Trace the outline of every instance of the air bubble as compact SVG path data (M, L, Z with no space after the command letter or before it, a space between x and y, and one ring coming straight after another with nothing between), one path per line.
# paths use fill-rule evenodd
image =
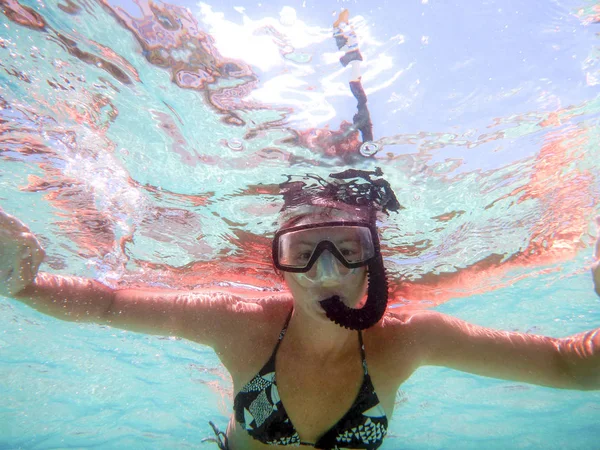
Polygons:
M242 140L237 138L232 138L227 141L227 146L232 150L236 151L240 151L244 149L244 146Z
M375 155L380 149L380 147L377 143L371 142L366 142L361 145L360 150L361 155L367 157Z

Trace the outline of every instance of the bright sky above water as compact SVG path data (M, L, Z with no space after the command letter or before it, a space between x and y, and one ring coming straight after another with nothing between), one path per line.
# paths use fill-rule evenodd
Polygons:
M587 4L581 1L549 2L487 1L474 7L455 2L432 1L347 3L343 2L221 2L217 5L184 1L175 3L189 8L214 39L222 54L249 62L260 76L260 85L251 96L270 104L295 106L294 118L303 125L335 124L343 119L350 120L355 103L346 86L348 74L337 63L338 54L330 34L334 13L344 7L350 8L365 58L363 79L369 100L376 136L392 136L400 133L433 132L455 133L472 139L494 125L494 119L534 114L541 118L544 114L589 100L598 94L597 63L593 48L597 42L596 27L578 16ZM486 158L460 152L468 167L490 168L535 152L535 146L522 141L516 150L508 142L502 145L499 152L485 152ZM300 61L309 60L310 64L292 64L282 56L272 38L259 30L268 25L285 35ZM135 15L136 7L129 2L112 2L121 5ZM404 148L389 148L395 152L411 151Z

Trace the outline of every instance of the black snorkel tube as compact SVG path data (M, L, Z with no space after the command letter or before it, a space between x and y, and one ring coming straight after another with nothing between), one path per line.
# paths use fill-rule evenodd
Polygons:
M375 256L367 263L368 273L368 279L367 300L362 308L351 308L344 304L338 295L319 301L329 319L342 327L353 330L364 330L376 324L383 316L387 308L388 296L388 284L380 248L380 244L375 225L375 214L373 213L371 219L371 230Z

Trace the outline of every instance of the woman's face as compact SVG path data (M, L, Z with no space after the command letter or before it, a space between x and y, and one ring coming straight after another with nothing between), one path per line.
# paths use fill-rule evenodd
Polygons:
M367 270L366 266L353 269L348 269L329 252L325 249L308 273L298 273L284 272L284 279L295 300L296 306L311 315L328 320L319 302L336 295L349 307L357 307L365 296L367 284ZM345 220L354 221L362 219L354 214L338 210L323 210L316 209L314 214L306 215L299 220L294 222L294 226ZM343 230L337 235L328 230L314 229L308 234L306 239L312 241L305 243L309 246L318 244L322 240L333 241L342 253L354 251L348 243L350 236L345 236ZM297 251L302 252L300 247Z

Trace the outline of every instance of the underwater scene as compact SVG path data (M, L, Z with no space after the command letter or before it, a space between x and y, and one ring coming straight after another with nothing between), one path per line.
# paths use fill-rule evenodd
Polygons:
M563 337L600 326L600 303L590 275L600 192L600 3L585 0L539 1L488 0L470 4L425 0L229 2L117 0L0 0L0 207L28 225L47 251L41 271L96 279L109 287L213 290L262 299L288 289L272 265L271 246L282 205L280 185L292 176L316 179L349 169L383 174L397 197L398 207L377 220L392 310L434 309L480 325L508 331ZM216 448L209 420L226 429L233 403L232 380L211 348L178 338L147 335L89 323L64 322L45 315L11 298L0 297L0 449L119 448L127 449ZM597 449L600 435L600 393L562 390L486 378L438 367L420 368L399 390L383 449ZM345 8L360 47L361 60L348 61L332 25ZM349 83L360 69L361 93Z

